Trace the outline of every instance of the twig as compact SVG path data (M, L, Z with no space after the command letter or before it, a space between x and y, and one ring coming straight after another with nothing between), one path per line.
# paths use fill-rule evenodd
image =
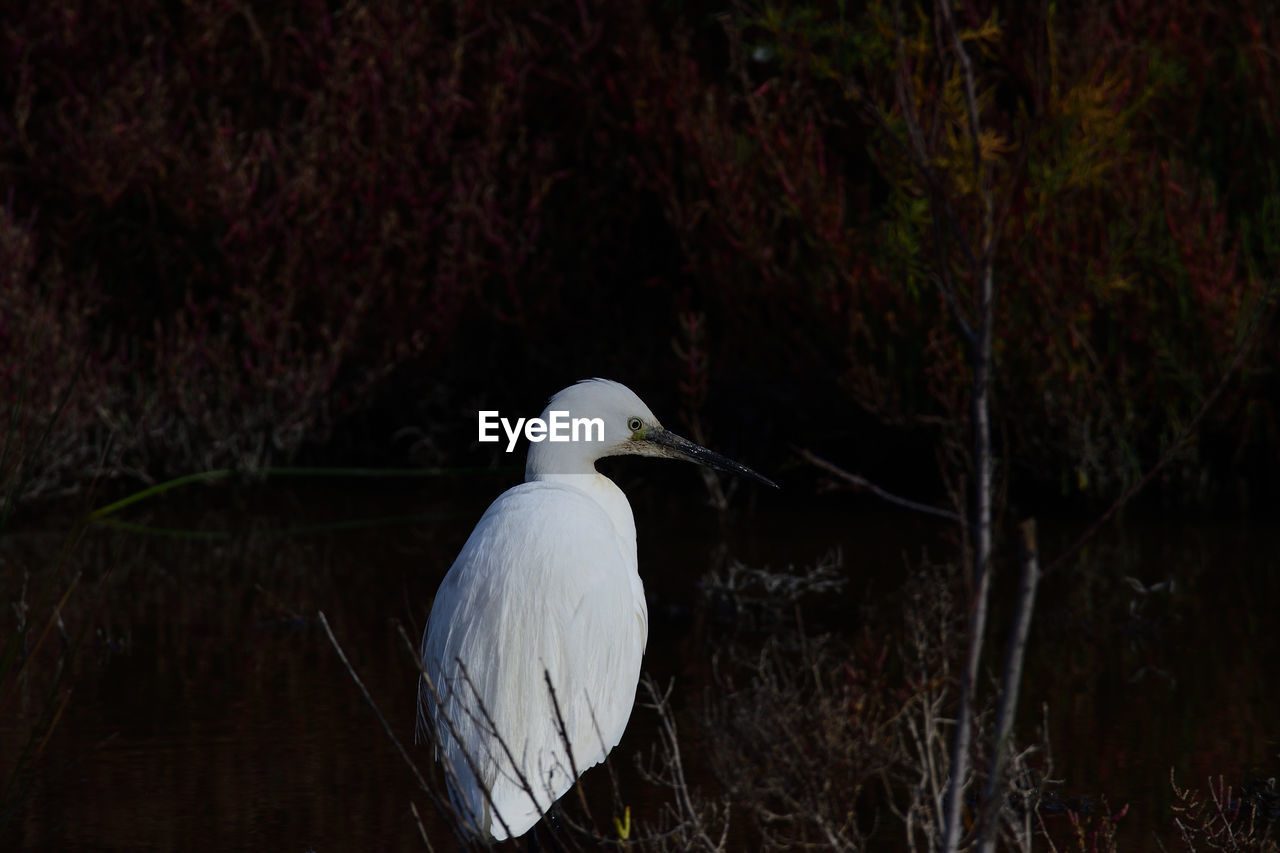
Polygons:
M724 850L730 823L727 816L718 842L712 840L693 802L685 776L679 746L679 737L669 704L670 684L665 692L660 692L650 675L646 673L642 676L641 683L651 699L642 705L658 712L661 729L661 736L667 750L671 776L670 783L676 798L679 809L706 850L713 851Z
M412 772L420 787L431 799L438 811L443 814L450 814L451 810L443 804L439 797L430 787L400 741L397 737L361 679L350 662L332 630L323 611L317 611L318 620L348 673L355 683L404 762ZM459 842L465 844L465 839L459 836Z
M544 678L552 705L557 726L558 734L565 749L572 775L572 786L577 792L587 820L594 826L594 819L591 814L582 786L578 784L580 776L574 755L573 748L568 736L566 727L555 689L550 676L549 670L544 668L543 672Z
M804 448L792 447L803 459L816 467L826 471L856 487L865 489L885 501L911 510L957 523L961 523L962 519L956 512L906 499L885 490L859 475L847 471Z
M350 662L332 630L323 611L317 611L318 620L348 673L355 683L404 761L410 768L422 789L430 794L430 789L425 780L392 729L361 679Z
M895 78L895 92L902 115L910 145L903 145L908 161L913 163L928 186L931 204L942 208L944 217L933 216L934 237L939 255L939 267L941 274L933 277L933 281L943 297L959 330L970 347L976 347L978 339L958 302L950 275L941 223L946 222L955 234L957 244L963 249L971 266L976 268L978 260L950 208L949 200L932 168L932 161L915 108L914 91L908 92L907 87L911 82L908 74L901 6L899 2L894 2L893 9L897 56L900 72ZM871 105L873 117L891 139L898 140L879 110Z
M449 734L458 745L460 751L480 789L486 802L508 836L512 835L509 828L500 812L496 809L489 788L481 783L482 775L474 759L467 750L453 720L445 710L445 705L427 671L420 654L404 630L403 625L397 622L396 626L418 668L422 685L426 686L432 700L445 723ZM492 729L492 722L464 666L463 671L464 679L478 699L480 710ZM457 786L459 780L455 769L442 750L441 754L447 777ZM532 790L520 769L515 767L516 774L527 792L533 797ZM475 814L471 813L469 817L471 825L483 831ZM503 738L497 738L510 758L510 753ZM439 747L439 732L435 731L436 739ZM419 714L425 713L420 706ZM467 804L468 813L471 807Z
M410 809L413 816L421 838L428 851L434 852L434 848L426 832L415 803L411 800L409 804Z
M83 574L83 570L77 570L59 600L52 610L35 644L22 656L13 680L4 693L0 695L0 712L6 707L10 698L15 694L20 679L16 677L17 672L21 672L28 662L34 660L53 626L61 623L62 611Z

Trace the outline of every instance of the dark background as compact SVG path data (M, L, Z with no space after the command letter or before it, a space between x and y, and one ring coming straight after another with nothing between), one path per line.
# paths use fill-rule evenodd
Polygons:
M503 464L472 438L476 408L532 416L555 390L588 375L630 384L673 429L707 428L706 441L777 471L808 446L890 486L940 500L939 459L952 470L968 424L968 354L934 282L946 276L968 312L972 271L963 254L981 239L972 191L965 183L954 67L934 56L928 9L907 7L900 53L890 8L874 4L659 4L640 9L609 4L285 3L266 7L134 1L9 4L0 59L0 397L13 407L9 469L25 458L24 497L56 493L105 476L127 490L148 479L224 466L253 470L274 464ZM1000 213L995 231L997 444L1009 493L1027 506L1103 506L1186 436L1151 492L1165 505L1234 512L1275 504L1277 460L1275 287L1280 230L1276 34L1263 6L1126 2L1073 11L1042 4L976 4L956 11L972 51ZM902 142L908 101L933 141L931 182L912 166ZM952 214L939 218L929 193L940 193Z

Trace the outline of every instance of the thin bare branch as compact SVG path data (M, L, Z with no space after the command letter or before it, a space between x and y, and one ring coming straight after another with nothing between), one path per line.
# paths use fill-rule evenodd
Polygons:
M427 834L419 813L414 803L410 801L409 806L419 833L419 835L423 842L429 853L434 853L434 848Z
M847 471L805 448L793 448L805 461L859 488L865 489L883 500L901 507L956 523L960 523L962 519L955 512L910 500L891 493L860 476Z
M584 792L578 782L580 775L559 703L557 695L548 670L544 669L543 673L545 682L552 705L558 733L567 755L573 780L573 786L578 794L584 813L589 821L594 825L594 819L591 814Z
M440 710L440 717L444 720L450 736L458 746L468 768L479 785L484 799L507 835L511 835L510 828L492 800L491 793L486 785L479 784L483 777L474 757L468 752L452 718L445 710L445 704L429 674L416 647L405 631L402 624L397 621L396 626L418 668L422 684L426 686L436 708ZM468 673L459 660L465 682L477 700L479 710L489 729L496 732L496 728ZM441 750L440 755L447 777L457 787L459 778L447 755ZM533 801L537 802L531 787L521 771L512 761L516 774L524 789ZM471 811L469 804L463 803L468 810L469 825L483 831L478 816ZM511 755L504 740L499 737L499 741L510 760ZM435 739L438 748L441 742L437 731ZM466 708L468 714L475 720L474 712Z
M337 655L369 706L373 711L384 731L395 747L399 755L412 772L420 787L431 799L436 808L443 814L451 814L450 810L428 784L400 741L349 660L344 650L335 635L323 611L318 611L318 619Z

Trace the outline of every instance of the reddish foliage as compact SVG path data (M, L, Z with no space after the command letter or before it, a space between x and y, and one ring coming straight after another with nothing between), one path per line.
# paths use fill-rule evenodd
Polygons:
M67 1L7 12L6 109L11 121L0 161L11 194L3 234L6 251L2 398L13 403L24 380L29 385L24 430L41 422L82 356L91 367L75 407L65 412L58 429L66 441L86 446L62 473L74 480L103 446L91 434L115 432L112 465L147 471L232 464L251 468L296 451L302 440L321 440L334 417L361 405L397 365L428 364L449 346L466 311L479 309L496 323L519 326L555 305L560 274L544 222L557 187L571 178L588 117L566 111L602 57L601 28L573 3L532 12L478 4L324 4L302 1L257 11L211 0L175 7L143 1L107 5Z
M845 18L822 6L735 3L710 18L592 3L556 3L534 10L489 3L289 3L255 11L208 0L174 6L143 0L106 4L64 0L6 11L0 172L7 187L0 397L12 403L28 387L22 432L32 435L85 355L85 377L57 432L62 454L39 461L53 482L83 478L112 434L108 468L144 474L226 464L254 467L324 439L333 421L384 397L423 392L448 355L454 379L622 368L668 375L681 360L660 345L680 333L681 316L698 316L705 363L767 389L818 374L890 423L926 424L954 442L967 418L966 351L942 292L970 306L969 260L981 219L967 171L954 68L938 61L929 19L907 14L899 24L876 2ZM1280 126L1275 23L1254 0L1222 8L1132 0L1096 10L969 3L956 11L976 61L985 139L1003 215L996 238L999 387L1007 446L1029 476L1092 493L1131 476L1165 444L1224 370L1280 268L1280 176L1270 158ZM1277 442L1274 392L1255 368L1280 358L1279 335L1265 335L1212 428L1234 443L1234 466ZM929 179L910 164L907 116L923 129Z

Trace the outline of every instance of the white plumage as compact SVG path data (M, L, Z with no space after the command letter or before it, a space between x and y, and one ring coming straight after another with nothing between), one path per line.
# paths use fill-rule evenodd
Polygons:
M622 737L634 700L648 627L644 590L639 576L633 515L623 492L593 467L596 459L609 455L632 454L683 458L768 481L748 469L664 430L639 397L618 382L583 380L553 396L542 416L565 410L573 417L600 417L604 422L604 440L531 443L524 482L499 496L481 518L439 588L424 635L421 656L436 693L419 683L419 730L433 735L455 808L472 833L500 840L524 834L574 782L573 767L580 773L603 760ZM550 678L565 730L562 737L546 678Z

